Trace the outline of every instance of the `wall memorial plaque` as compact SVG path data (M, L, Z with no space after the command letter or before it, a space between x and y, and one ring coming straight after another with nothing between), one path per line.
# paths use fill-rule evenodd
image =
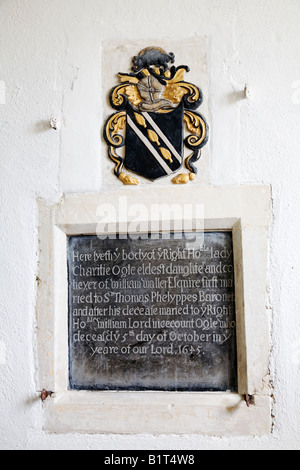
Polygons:
M68 238L69 344L69 389L74 390L123 390L198 391L237 391L237 367L233 249L231 232L205 232L190 234L168 234L167 238L163 236L134 239L118 236L113 239L101 239L96 236L72 236Z

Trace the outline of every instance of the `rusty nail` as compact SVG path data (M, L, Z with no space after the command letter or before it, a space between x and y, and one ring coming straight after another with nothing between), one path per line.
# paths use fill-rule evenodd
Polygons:
M254 405L254 396L252 395L247 394L243 397L245 397L245 399L247 407L250 407L250 405Z
M41 392L41 400L44 402L47 398L49 396L51 397L53 393L52 391L48 391L45 389L44 388Z

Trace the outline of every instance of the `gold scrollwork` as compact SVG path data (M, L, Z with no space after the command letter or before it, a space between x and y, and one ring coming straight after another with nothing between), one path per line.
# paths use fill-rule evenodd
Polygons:
M129 175L122 171L123 169L124 161L122 157L117 154L116 150L112 147L110 147L109 150L109 156L111 160L115 163L114 173L124 185L137 185L139 184L139 180L130 175Z
M186 72L186 67L179 67L175 75L172 79L169 79L170 71L166 71L165 75L167 79L166 86L164 93L164 98L170 101L174 104L179 104L184 96L187 95L187 101L192 104L197 102L200 97L200 92L198 88L194 85L190 83L184 81L184 76Z
M114 147L109 147L109 156L111 160L115 163L115 168L114 170L116 175L120 175L123 167L123 160L117 153Z
M108 153L110 159L115 163L114 172L115 174L120 180L124 185L136 185L140 182L135 178L123 172L124 158L119 155L116 150L116 147L121 147L124 143L124 138L117 132L124 129L126 121L126 113L124 110L123 112L115 113L107 122L105 130L106 140L111 143Z
M187 95L187 101L192 104L198 101L200 97L199 89L194 85L184 81L184 75L186 72L186 67L180 67L177 71L174 77L170 80L170 72L169 70L165 72L166 82L164 89L163 98L169 101L175 105L179 104L184 96ZM113 90L111 98L114 106L118 108L124 104L124 97L125 95L134 107L138 107L143 101L137 85L141 81L136 77L124 74L119 74L119 77L122 84L118 86ZM141 73L146 77L151 75L147 69L143 69ZM160 69L153 69L158 74ZM166 112L165 110L161 110L158 112ZM171 110L167 110L168 113Z
M184 80L184 75L186 71L186 67L182 67L177 70L175 76L171 79L169 79L170 71L167 71L165 74L166 78L168 78L165 89L164 94L164 98L170 101L174 104L179 104L184 96L188 93L192 95L197 91L196 86L192 91L190 87L193 87L193 85L187 84ZM190 85L187 87L184 85ZM200 97L198 96L197 100Z
M197 87L194 85L187 82L181 82L177 85L187 91L186 92L185 94L188 94L187 101L190 103L194 103L198 101L200 97L200 93L198 87Z
M116 113L108 120L105 131L108 142L115 147L122 146L124 139L118 132L119 130L123 130L125 126L126 118L126 113L127 112L123 111L122 112Z
M124 94L132 104L134 106L138 106L142 101L142 100L137 87L134 83L123 83L123 84L116 87L114 89L111 96L112 102L115 107L119 107L123 105L124 103Z
M125 92L126 85L122 84L114 88L112 94L111 98L114 105L115 106L120 106L124 103L124 99L123 94L124 96Z
M196 176L194 172L195 172L195 169L193 168L193 164L199 160L201 156L201 150L197 149L199 150L195 150L190 156L186 158L185 163L186 168L190 171L191 171L190 178L190 180L194 180ZM193 163L192 162L193 159Z
M184 120L186 124L189 131L194 134L187 137L187 142L190 146L195 147L199 147L206 138L207 130L205 121L198 115L190 111L184 111Z

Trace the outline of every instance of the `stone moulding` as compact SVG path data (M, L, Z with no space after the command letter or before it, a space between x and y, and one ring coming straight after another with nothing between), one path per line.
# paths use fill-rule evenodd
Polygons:
M271 432L271 393L268 374L269 358L269 324L266 306L268 251L268 231L271 218L271 190L269 186L255 186L245 185L224 187L200 186L196 188L182 187L178 190L177 186L155 190L129 191L125 189L100 194L64 195L57 204L48 205L41 200L37 200L39 215L39 263L37 299L37 346L39 374L38 390L46 389L55 392L44 401L44 431L61 433L76 432L86 433L161 434L198 434L214 436L247 435L261 435ZM105 230L110 220L109 215L99 217L99 207L114 207L117 213L121 198L125 198L128 208L137 202L144 205L144 221L159 223L159 220L151 220L151 206L168 200L179 209L188 203L192 208L202 206L202 226L198 220L189 220L191 228L206 230L231 230L233 235L237 326L238 393L200 392L104 392L68 391L68 316L66 243L68 235L95 234ZM130 222L124 213L119 213L118 225L121 231ZM247 406L244 395L253 396L255 405ZM173 212L170 216L175 227L178 216ZM185 217L182 210L180 217Z

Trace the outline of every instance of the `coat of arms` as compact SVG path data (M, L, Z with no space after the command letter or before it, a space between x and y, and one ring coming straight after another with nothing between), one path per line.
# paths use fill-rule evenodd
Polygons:
M188 66L174 67L175 57L173 53L167 53L162 48L150 47L143 50L133 58L132 73L119 73L120 84L114 87L110 94L110 105L117 111L105 121L104 138L109 147L108 153L110 158L115 164L114 173L124 184L139 184L138 179L125 172L124 169L153 181L177 173L184 165L189 173L182 173L173 178L172 182L176 184L184 184L196 178L197 168L195 164L201 157L201 150L208 140L208 126L203 116L195 111L201 104L203 100L202 92L198 87L184 80L185 74L190 71ZM184 159L184 146L192 152ZM190 134L185 136L185 125Z

